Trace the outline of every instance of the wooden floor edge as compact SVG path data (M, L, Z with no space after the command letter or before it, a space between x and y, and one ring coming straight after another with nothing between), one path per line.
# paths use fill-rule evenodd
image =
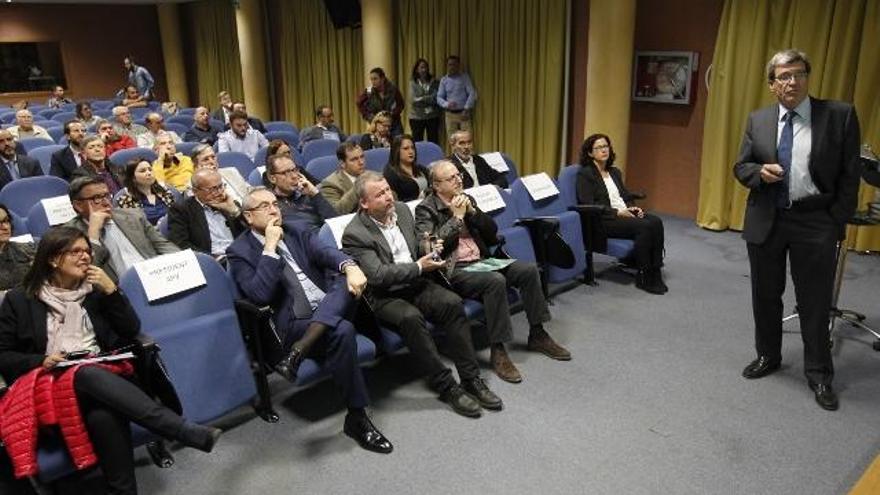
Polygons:
M858 480L849 493L849 495L875 495L880 494L880 455L878 455L865 471L859 480Z

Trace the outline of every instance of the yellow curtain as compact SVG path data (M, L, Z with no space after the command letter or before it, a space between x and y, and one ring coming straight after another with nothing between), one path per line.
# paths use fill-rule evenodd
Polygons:
M413 63L419 57L425 58L438 78L445 74L445 57L455 53L462 58L463 68L470 74L478 94L474 119L475 146L478 151L501 150L510 155L523 175L543 171L556 175L560 158L560 140L564 99L565 20L567 15L565 0L447 0L440 2L433 0L397 0L394 5L395 13L397 74L389 75L407 97Z
M202 0L197 2L185 3L182 7L188 21L187 28L192 30L191 37L193 43L191 58L195 63L194 69L196 73L196 92L191 91L191 95L195 95L197 104L215 108L218 104L217 94L222 90L228 90L234 99L239 100L243 98L243 92L240 57L237 39L234 8L231 1Z
M726 0L724 7L714 54L703 140L698 224L709 229L741 229L748 190L738 184L732 174L732 167L738 151L749 112L775 101L768 89L764 68L771 55L782 48L795 47L805 51L811 59L810 94L817 97L852 102L856 107L861 123L862 141L880 150L880 99L876 96L880 83L880 61L877 56L877 48L880 44L880 0L794 0L769 2L762 0ZM848 239L858 250L880 250L880 228L860 228L849 231ZM874 197L874 189L864 185L858 201L862 209L867 200Z
M360 29L334 29L322 0L299 0L295 2L278 1L278 15L282 29L276 35L282 84L276 91L281 94L284 104L282 111L283 118L303 128L315 122L314 110L318 104L328 104L333 108L336 123L345 133L363 133L363 126L355 105L355 99L364 82L362 38Z

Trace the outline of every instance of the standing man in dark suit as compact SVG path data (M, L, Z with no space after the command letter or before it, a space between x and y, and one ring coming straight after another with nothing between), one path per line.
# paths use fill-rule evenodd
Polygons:
M20 178L44 175L41 167L38 161L25 155L19 155L16 151L16 144L12 135L8 130L0 130L0 163L0 189L10 182Z
M804 371L817 403L824 409L837 410L839 402L832 388L833 367L829 344L829 318L835 262L836 243L844 239L846 222L855 211L859 178L858 168L860 130L855 108L850 104L809 97L810 64L805 54L796 50L785 50L773 55L767 66L768 84L779 103L751 113L734 171L736 178L750 190L743 234L747 244L750 263L757 358L744 369L743 376L750 379L761 378L779 369L781 362L783 295L786 281L786 255L790 259L804 350Z
M173 205L168 214L168 239L182 249L191 249L211 255L220 262L226 258L226 250L236 237L245 230L242 215L243 210L234 200L232 195L226 192L226 186L221 175L218 171L207 168L196 171L191 178L193 196Z
M449 136L449 143L452 153L449 158L462 175L464 188L468 189L475 186L493 184L501 188L507 188L508 184L505 174L493 169L481 156L473 154L473 142L472 133L467 130L457 130Z
M50 166L50 175L56 176L68 181L72 179L72 173L77 167L81 166L84 159L82 155L82 147L83 141L86 136L86 128L85 124L78 120L72 120L65 123L63 129L68 141L68 146L53 153L51 157Z
M251 230L237 238L227 251L229 264L237 285L244 295L257 305L271 305L275 326L282 339L282 346L288 354L275 368L289 380L295 381L298 368L304 357L318 355L332 371L334 381L347 402L348 411L343 431L358 442L365 449L381 453L391 453L393 446L374 426L365 412L369 399L363 376L357 360L356 332L350 320L354 310L354 298L360 296L367 282L356 262L335 248L324 245L310 228L294 221L283 223L278 201L274 194L266 188L258 187L249 192L244 201L244 216ZM344 275L330 278L329 273Z
M471 330L459 296L430 279L429 274L445 266L445 262L434 257L436 252L429 253L419 258L413 217L407 204L395 201L389 185L382 175L372 171L366 171L354 182L358 193L360 210L345 229L342 241L344 250L356 258L363 269L369 283L367 298L377 318L391 325L399 332L427 375L429 384L457 413L471 417L481 416L480 406L499 411L503 406L501 399L491 391L480 377L471 337ZM446 334L446 353L455 364L461 380L461 387L455 380L450 369L441 362L433 339L426 327L426 318L442 327Z

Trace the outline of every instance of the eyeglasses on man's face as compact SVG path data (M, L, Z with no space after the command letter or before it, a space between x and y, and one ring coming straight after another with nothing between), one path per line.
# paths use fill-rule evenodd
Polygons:
M463 176L461 173L457 173L449 177L442 179L435 179L434 183L435 182L443 182L459 180L463 180Z
M83 201L87 201L93 204L97 205L105 203L110 201L111 197L110 193L104 193L102 194L98 194L88 197L81 197L76 199Z
M270 202L262 202L253 207L248 209L247 211L267 211L271 209L279 209L280 206L278 201L274 201Z
M280 175L291 176L295 175L299 173L299 168L294 166L294 167L287 169L283 170L279 170L272 173L272 175Z
M776 76L775 80L782 83L789 83L795 80L799 81L799 82L803 81L808 77L809 73L805 71L799 71L797 72L787 72Z
M226 187L226 184L221 182L221 183L214 186L204 187L198 187L197 189L210 193L218 193L224 191Z

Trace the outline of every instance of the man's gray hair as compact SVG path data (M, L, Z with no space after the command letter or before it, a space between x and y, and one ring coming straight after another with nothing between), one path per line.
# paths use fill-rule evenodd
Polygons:
M445 165L450 165L455 167L455 164L450 160L444 158L430 163L429 170L430 178L432 182L436 179L436 173L440 166Z
M200 143L193 147L189 157L195 162L200 154L208 149L212 148L211 146L206 144Z
M453 132L449 135L448 141L450 145L454 145L457 142L461 135L466 134L471 134L471 132L467 130L460 129Z
M254 209L259 203L255 198L254 200L254 195L259 192L266 191L271 193L271 190L264 186L256 186L249 189L243 199L242 209L245 211L249 211Z
M123 111L127 109L127 107L122 105L117 106L113 107L112 112L113 115L118 117L122 112Z
M369 183L385 180L383 175L375 171L369 170L365 170L356 180L354 185L357 197L360 200L364 199L366 192L366 185Z
M196 170L191 177L191 184L193 188L197 188L202 180L208 179L210 176L215 175L219 176L222 181L222 177L218 171L212 169L206 168L201 168L203 169Z
M108 123L112 125L112 122L107 119L102 118L97 121L95 125L95 130L101 129L100 128L101 126Z
M811 71L811 65L807 56L804 52L797 49L787 49L778 52L772 56L766 66L768 82L772 83L775 79L775 70L778 65L786 65L801 62L804 64L806 73L809 74Z
M148 112L144 117L144 122L148 122L155 117L159 119L162 119L162 115L160 113L156 112Z

